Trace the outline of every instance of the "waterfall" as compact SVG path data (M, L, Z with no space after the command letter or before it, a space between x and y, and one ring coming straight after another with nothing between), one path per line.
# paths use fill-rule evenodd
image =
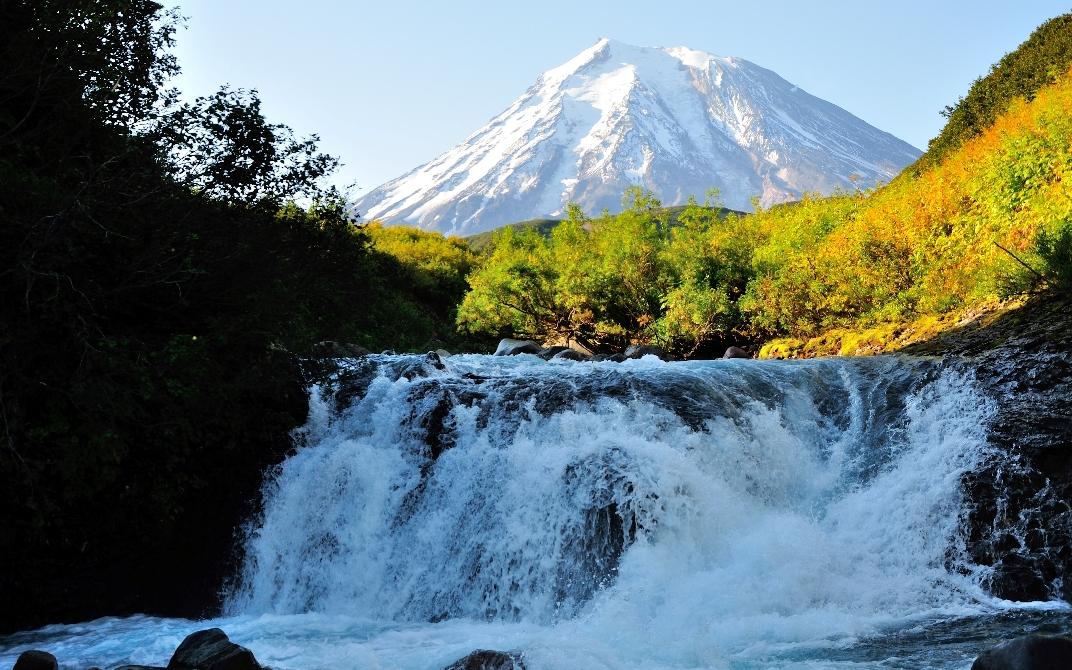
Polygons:
M533 356L380 356L351 360L311 392L311 413L294 453L266 478L262 507L245 529L242 567L225 597L225 616L211 621L137 617L52 627L0 639L0 663L12 664L20 649L44 645L75 667L164 664L179 641L193 630L217 625L277 670L347 667L366 669L439 670L479 647L520 652L528 670L714 670L935 668L961 670L991 641L1035 630L1055 632L1072 624L1072 613L1064 603L1012 603L990 596L983 587L995 568L972 564L968 534L974 505L965 483L1009 459L986 442L997 405L962 368L942 361L894 357L775 362L736 360L666 363L648 357L619 364L540 360Z
M874 627L912 613L937 611L982 597L978 571L963 559L957 535L963 505L960 477L987 456L984 429L992 408L965 376L928 361L892 358L787 362L716 361L668 364L649 359L622 364L546 363L532 356L427 358L373 357L354 363L332 383L313 391L313 413L301 436L304 446L278 469L266 488L263 513L249 529L245 565L226 606L231 614L339 613L393 621L434 622L455 618L547 624L602 618L628 637L631 624L672 640L684 628L745 644L754 624L768 626L777 640Z

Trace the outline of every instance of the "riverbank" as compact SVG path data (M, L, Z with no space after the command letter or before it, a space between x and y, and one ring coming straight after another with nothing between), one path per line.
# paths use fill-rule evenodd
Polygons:
M1021 298L1005 301L992 301L940 315L927 315L912 321L885 323L868 328L833 328L809 339L791 338L776 338L760 345L758 357L764 359L810 358L822 356L863 356L896 353L919 355L961 355L980 352L1035 329L1036 322L1043 331L1072 330L1072 318L1067 313L1069 301L1058 296L1048 295L1029 300Z

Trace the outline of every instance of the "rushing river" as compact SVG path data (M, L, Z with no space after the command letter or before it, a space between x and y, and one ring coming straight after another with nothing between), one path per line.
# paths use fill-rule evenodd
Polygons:
M550 361L525 355L510 358L382 356L355 361L337 384L313 390L310 422L300 431L303 445L266 484L263 515L249 524L243 567L224 597L225 616L207 623L140 617L45 628L0 639L0 668L25 648L47 648L69 667L114 666L122 662L163 665L186 633L215 624L275 669L327 668L436 670L477 648L520 651L529 670L736 668L965 668L989 642L1036 630L1055 632L1072 625L1072 614L1063 603L1010 603L986 594L986 568L969 563L963 551L964 474L995 458L985 438L994 407L965 374L934 361L889 357L791 362L711 361L667 364L650 357L620 364Z

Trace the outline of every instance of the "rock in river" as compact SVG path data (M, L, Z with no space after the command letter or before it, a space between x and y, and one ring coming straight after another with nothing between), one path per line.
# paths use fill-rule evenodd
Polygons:
M971 666L971 670L1067 670L1072 667L1072 639L1065 637L1040 635L1036 634L1017 638L1004 642L981 654Z
M51 654L47 652L39 650L29 650L20 654L12 670L57 670L58 666L57 659Z
M494 355L498 356L502 356L522 354L540 354L543 348L535 342L530 340L520 340L507 338L500 341Z
M448 666L443 670L526 670L520 653L504 652L489 650L477 650Z
M218 628L213 628L196 632L186 637L177 649L168 664L167 670L262 670L251 651L230 641L226 634Z

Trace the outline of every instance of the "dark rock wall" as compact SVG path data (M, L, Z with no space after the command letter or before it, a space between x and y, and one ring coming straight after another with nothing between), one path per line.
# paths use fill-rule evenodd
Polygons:
M966 476L965 485L971 502L966 519L968 556L973 563L993 567L988 586L995 595L1012 600L1029 601L1057 598L1072 602L1072 578L1065 578L1072 568L1072 357L1072 301L1066 297L1044 296L985 325L971 325L912 351L951 356L951 363L972 369L979 384L997 401L997 413L988 431L996 454L983 468Z

